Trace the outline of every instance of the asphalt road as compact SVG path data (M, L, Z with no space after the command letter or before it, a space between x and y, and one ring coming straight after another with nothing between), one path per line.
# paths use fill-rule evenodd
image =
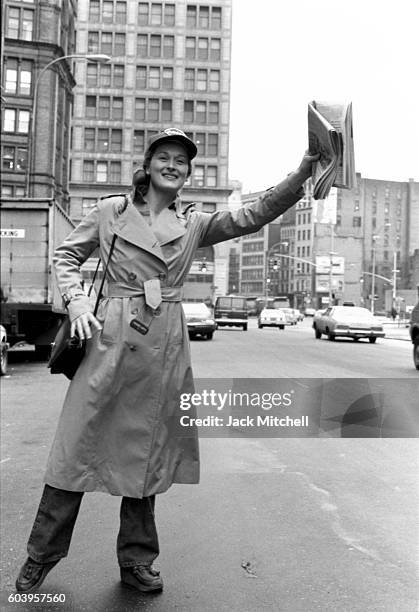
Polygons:
M156 612L197 612L270 610L292 612L336 611L351 612L414 612L418 605L416 585L417 569L418 445L401 426L403 438L379 436L373 416L342 422L342 410L355 396L353 376L364 395L388 399L392 388L394 405L402 407L416 392L419 378L411 366L410 343L380 339L375 346L365 343L315 341L309 326L284 330L218 330L213 341L193 341L192 348L195 374L199 379L254 378L288 378L292 384L305 384L300 378L334 378L340 382L320 384L322 402L328 407L317 436L301 438L254 438L239 429L238 438L201 438L202 478L199 486L174 486L156 501L161 550L158 566L166 583L164 593L147 597L120 586L115 554L119 499L97 493L85 495L68 558L60 562L47 578L40 592L65 595L66 601L60 604L8 603L8 597L14 593L14 578L25 557L26 542L39 500L44 466L67 385L65 378L50 375L43 364L29 361L11 364L9 377L3 379L2 434L2 516L1 527L2 583L0 605L2 610L52 610L128 612L141 609ZM400 382L384 385L387 377Z

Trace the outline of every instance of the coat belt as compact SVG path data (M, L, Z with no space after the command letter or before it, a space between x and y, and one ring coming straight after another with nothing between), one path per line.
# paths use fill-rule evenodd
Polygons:
M140 280L136 286L129 285L124 283L114 282L108 282L104 297L135 297L145 295L143 284ZM171 302L181 302L183 295L183 286L161 286L161 291L162 301Z

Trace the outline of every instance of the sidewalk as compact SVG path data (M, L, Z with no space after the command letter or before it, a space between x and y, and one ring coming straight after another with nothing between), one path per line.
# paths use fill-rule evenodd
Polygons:
M403 340L407 341L411 341L409 333L409 325L406 326L406 322L404 321L397 322L390 319L380 320L383 326L386 338L393 339Z

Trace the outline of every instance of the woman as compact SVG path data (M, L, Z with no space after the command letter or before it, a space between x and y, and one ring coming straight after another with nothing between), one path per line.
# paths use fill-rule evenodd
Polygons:
M179 394L194 392L187 327L181 306L182 286L197 248L210 245L257 230L283 213L303 196L302 185L311 174L311 165L319 156L305 155L297 171L254 203L235 212L223 211L210 214L182 208L179 192L191 173L191 161L197 154L196 145L180 130L171 128L154 136L149 142L142 170L135 173L133 195L103 198L57 250L54 259L58 282L69 311L73 332L88 340L86 355L68 389L47 466L44 492L28 544L28 557L15 584L19 591L31 591L40 586L48 572L67 552L83 493L87 491L102 491L122 497L117 552L122 582L142 591L160 591L164 584L152 565L160 551L154 517L155 494L164 492L174 483L197 483L199 479L199 456L196 430L188 431L189 438L179 435ZM95 319L89 300L82 289L79 267L99 246L102 262L107 260L114 235L116 237L107 272L107 288Z

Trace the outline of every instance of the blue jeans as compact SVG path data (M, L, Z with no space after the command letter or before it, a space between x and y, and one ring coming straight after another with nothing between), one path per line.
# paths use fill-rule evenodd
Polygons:
M33 560L43 564L53 562L67 556L74 527L79 511L83 493L63 490L45 485L40 504L28 542L28 554ZM130 567L136 565L151 565L159 553L159 545L154 515L155 495L141 499L122 497L120 511L120 528L117 540L117 554L118 562L121 567Z

